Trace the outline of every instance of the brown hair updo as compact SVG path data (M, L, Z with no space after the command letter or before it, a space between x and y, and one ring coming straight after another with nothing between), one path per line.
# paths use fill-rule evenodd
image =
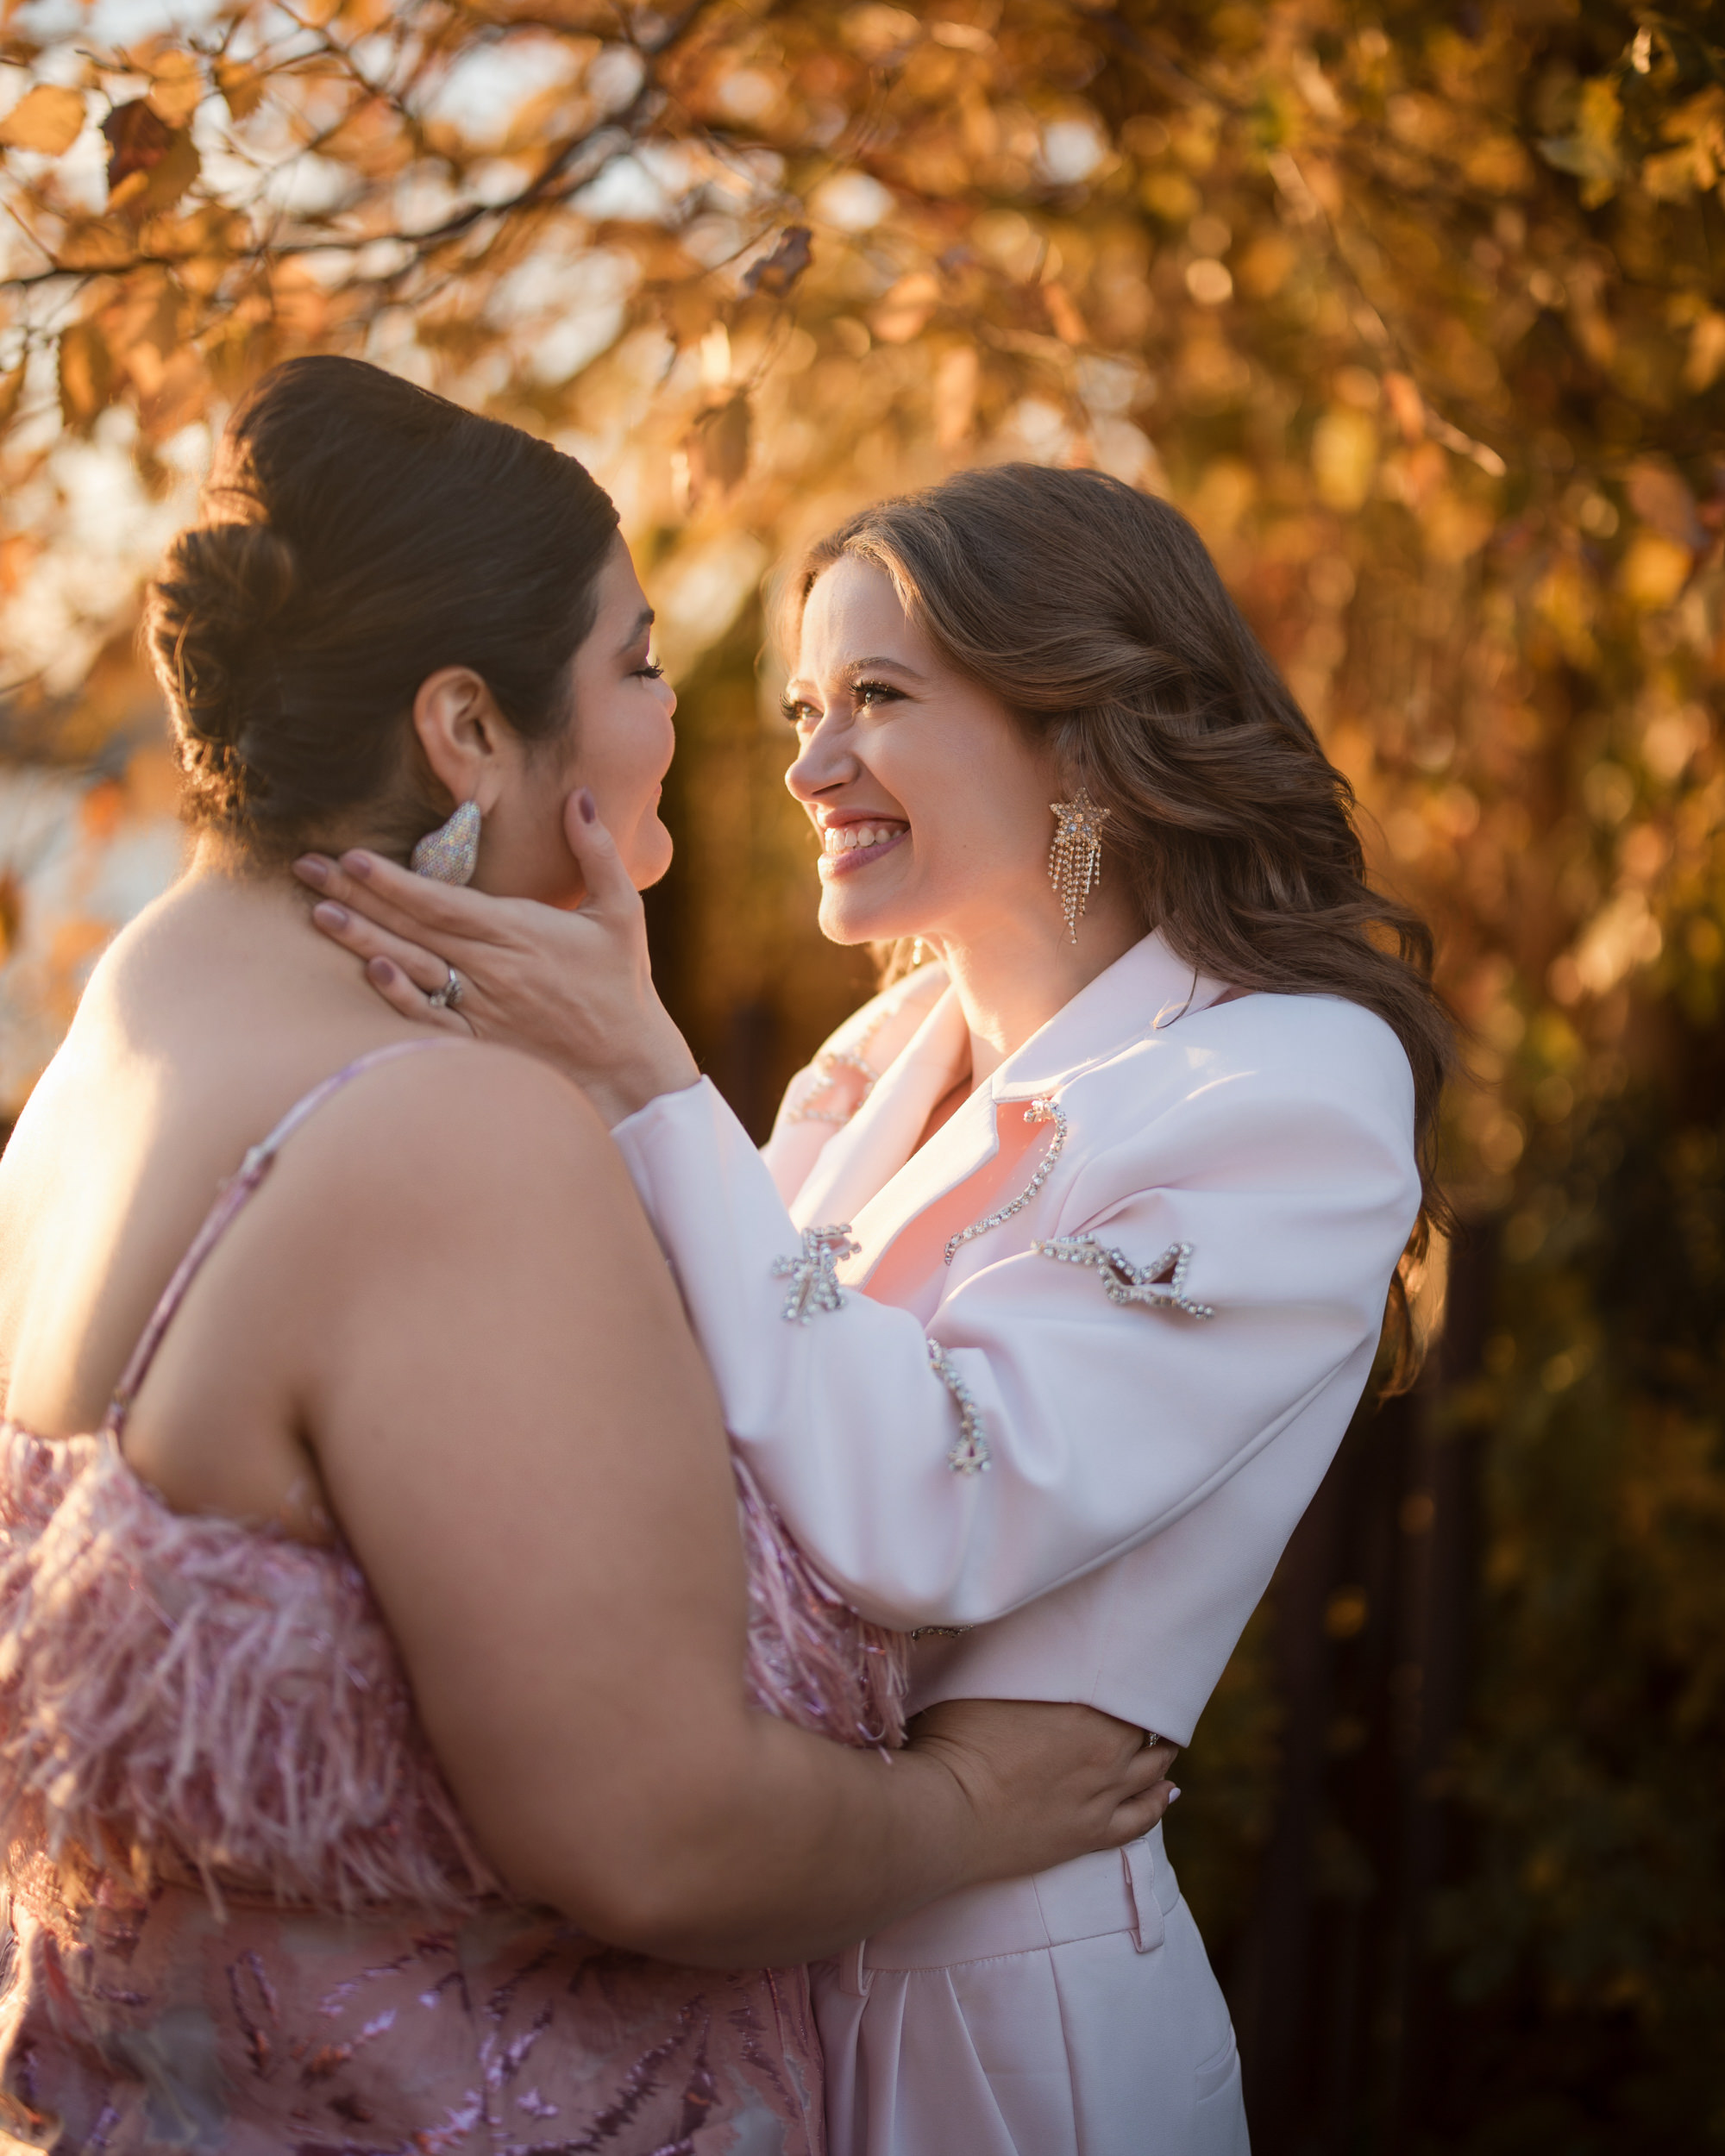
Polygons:
M1432 986L1433 937L1412 910L1368 887L1349 780L1327 761L1311 727L1232 600L1197 533L1173 507L1098 472L1011 464L962 473L929 489L867 509L809 549L787 593L795 627L815 580L846 554L873 563L890 578L906 612L956 667L993 693L1026 730L1052 743L1070 780L1110 810L1104 860L1132 888L1142 920L1195 968L1243 990L1334 995L1375 1011L1397 1035L1411 1065L1424 1203L1392 1289L1390 1313L1398 1350L1392 1384L1409 1382L1416 1364L1408 1307L1408 1278L1447 1213L1433 1179L1436 1118L1441 1088L1455 1062L1453 1023Z
M236 409L217 449L198 523L179 535L147 595L143 633L177 730L190 820L230 833L256 856L284 858L356 811L379 826L373 841L402 851L454 805L418 758L407 722L419 684L444 666L468 666L484 680L506 721L529 741L558 736L570 719L569 665L594 619L596 579L616 538L617 511L580 463L522 430L469 411L361 360L317 355L289 360L265 376Z

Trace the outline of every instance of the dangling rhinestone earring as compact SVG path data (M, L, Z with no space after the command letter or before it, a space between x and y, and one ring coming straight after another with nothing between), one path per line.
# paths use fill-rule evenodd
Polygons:
M913 939L908 963L912 970L919 968L925 961L927 955L927 948L924 938L919 934Z
M415 874L451 885L464 886L469 883L475 871L483 813L472 799L460 805L445 823L420 840L412 849L409 864Z
M1050 804L1057 823L1049 857L1049 873L1074 945L1077 943L1076 924L1084 912L1089 892L1099 885L1102 828L1112 812L1094 803L1084 787L1081 787L1072 802Z

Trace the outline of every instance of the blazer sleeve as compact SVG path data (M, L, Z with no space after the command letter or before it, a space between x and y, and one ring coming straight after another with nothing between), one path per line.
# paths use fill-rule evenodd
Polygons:
M710 1081L657 1099L613 1132L674 1270L732 1432L808 1555L845 1598L868 1616L898 1629L991 1621L1158 1532L1253 1457L1328 1384L1352 1382L1337 1435L1364 1382L1389 1280L1420 1202L1411 1141L1411 1080L1385 1028L1400 1073L1380 1056L1376 1083L1264 1069L1200 1085L1121 1144L1085 1159L1034 1232L1048 1240L1091 1234L1142 1266L1178 1242L1193 1248L1185 1293L1215 1316L1112 1302L1096 1270L979 1238L926 1332L914 1314L847 1288L841 1307L786 1321L787 1280L773 1269L800 1244L770 1173ZM948 1463L961 1433L961 1395L978 1421L989 1465L968 1474Z

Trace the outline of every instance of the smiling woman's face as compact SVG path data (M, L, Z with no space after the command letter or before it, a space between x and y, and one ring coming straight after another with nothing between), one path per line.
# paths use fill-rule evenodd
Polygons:
M998 699L952 667L906 616L889 578L873 564L845 555L818 578L803 611L797 666L784 698L800 745L786 781L822 836L820 926L830 940L846 944L916 935L974 943L1054 913L1046 868L1059 783L1054 759L1032 743Z

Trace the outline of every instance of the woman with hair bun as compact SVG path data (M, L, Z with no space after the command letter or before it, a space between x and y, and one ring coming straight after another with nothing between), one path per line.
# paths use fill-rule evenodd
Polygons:
M674 701L649 655L648 611L606 496L571 458L356 362L323 357L279 368L235 412L198 523L176 542L150 595L146 631L179 736L198 848L189 874L106 954L0 1165L0 1865L11 1935L0 1984L0 2115L11 2145L93 2152L384 2152L819 2156L820 2058L802 1965L948 1895L1131 1841L1162 1814L1170 1749L1089 1708L975 1701L935 1709L901 1751L900 1644L821 1588L744 1469L734 1479L713 1389L615 1147L566 1079L504 1046L442 1043L387 1008L307 923L287 862L309 847L364 846L553 912L584 895L562 827L569 795L603 808L615 877L651 882L670 856L656 810Z
M913 1633L912 1699L978 1692L1085 1702L1184 1744L1360 1397L1439 1205L1425 1169L1452 1044L1422 924L1367 887L1348 791L1177 511L1098 473L1007 465L865 511L812 549L788 583L790 786L819 837L820 925L839 943L917 939L937 955L856 1012L793 1082L763 1159L694 1067L651 988L637 903L603 829L571 822L589 900L562 916L415 882L362 856L301 865L335 902L318 924L361 955L398 1011L527 1046L576 1079L605 1114L673 1266L736 1445L826 1581L871 1620ZM834 2156L1235 2156L1246 2147L1239 2063L1226 2009L1156 1828L1130 1847L957 1896L878 1931L816 1972ZM448 963L471 985L458 1018L425 1007Z

